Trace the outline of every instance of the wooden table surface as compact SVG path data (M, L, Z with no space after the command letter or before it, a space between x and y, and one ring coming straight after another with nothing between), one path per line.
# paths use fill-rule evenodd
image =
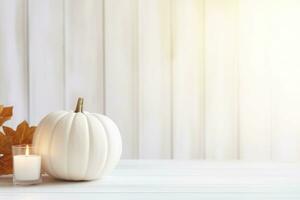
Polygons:
M275 163L269 162L259 163L238 161L228 162L192 161L150 160L122 160L111 175L100 180L87 182L67 182L55 180L49 177L43 177L43 183L39 185L27 186L12 186L12 176L0 176L0 200L5 199L15 200L56 199L72 200L81 199L142 199L170 199L174 200L179 199L254 199L300 199L300 163Z

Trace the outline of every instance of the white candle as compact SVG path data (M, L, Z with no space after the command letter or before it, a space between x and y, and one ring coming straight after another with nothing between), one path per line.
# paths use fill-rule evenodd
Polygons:
M29 155L29 150L27 146L25 155L17 155L13 156L14 177L16 180L21 181L30 181L37 180L40 178L41 160L41 156L37 155Z

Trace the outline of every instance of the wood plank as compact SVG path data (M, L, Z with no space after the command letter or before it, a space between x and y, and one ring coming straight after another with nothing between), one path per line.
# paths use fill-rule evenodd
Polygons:
M209 1L205 1L205 23L205 59L205 124L205 158L216 160L237 159L238 155L238 79L238 59L237 55L238 29L238 20L237 16L238 12L238 0L211 0Z
M266 53L267 49L269 33L267 30L267 14L266 12L268 5L266 1L260 1L242 0L240 3L240 10L239 14L240 18L239 60L240 86L239 92L240 98L240 110L239 114L240 118L240 159L257 160L267 160L271 158L271 107L270 70L267 61L267 57Z
M122 160L118 166L111 175L100 180L81 182L64 182L48 177L44 177L43 184L32 187L12 187L11 176L0 177L1 183L0 197L6 197L18 199L24 199L24 195L29 195L40 194L34 198L30 196L25 196L31 199L49 199L59 197L54 194L60 194L60 196L68 199L73 193L77 196L71 196L75 199L100 199L104 196L110 194L119 194L119 198L125 194L133 194L125 199L147 199L149 194L173 194L180 195L180 199L202 199L200 198L190 198L191 194L206 195L211 195L211 198L202 198L205 199L224 199L224 194L227 199L251 199L255 194L261 197L257 199L298 199L296 198L286 198L295 195L300 196L299 188L300 180L300 168L299 163L250 162L242 162L238 161L228 162L213 162L196 160L192 161L148 160ZM277 198L260 198L266 195L269 195ZM161 199L161 196L157 196L153 199ZM231 194L233 198L227 196ZM140 196L134 196L140 194Z
M83 0L65 0L65 57L66 67L65 71L66 85L66 108L73 110L76 103L77 98L81 96L85 98L84 108L86 111L102 113L104 112L104 80L103 35L103 0L91 0L87 1Z
M156 159L171 158L171 81L171 62L170 57L171 53L170 12L170 1L150 0L140 0L139 3L139 150L140 158L147 159L155 158Z
M300 6L300 2L295 0L289 0L285 1L276 1L269 5L269 32L267 40L269 45L267 53L268 63L271 69L272 99L271 103L272 109L272 159L279 161L300 161L300 108L299 104L300 100L300 62L299 58L300 44L299 36L300 34L299 19L300 15L299 10Z
M34 0L29 0L28 10L29 12L29 58L30 70L29 74L30 80L30 118L32 123L37 124L44 116L50 112L64 109L64 40L64 19L63 12L64 8L63 1L57 0L48 0L44 1Z
M28 79L27 50L27 14L26 10L27 6L26 1L20 0L2 0L0 8L0 104L10 105L14 105L14 114L13 119L9 122L7 124L14 126L24 120L29 120L28 111Z
M137 39L138 41L137 32L138 32L137 27L137 0L106 0L105 3L105 103L106 101L105 108L106 114L114 120L120 129L123 142L123 158L138 158L138 98L138 68Z
M173 151L175 159L192 159L203 158L204 154L204 148L203 119L204 111L203 106L204 102L203 89L203 76L204 78L203 68L203 1L199 0L188 0L184 1L180 0L172 1L172 24L173 68L172 76L173 82L173 117Z

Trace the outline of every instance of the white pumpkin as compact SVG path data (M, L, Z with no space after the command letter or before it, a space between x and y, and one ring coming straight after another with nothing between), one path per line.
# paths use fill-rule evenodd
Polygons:
M83 99L79 97L75 112L60 111L51 113L44 118L39 124L34 135L33 144L36 148L36 150L42 157L42 161L43 169L50 175L56 178L67 180L91 180L96 179L108 174L116 165L119 161L122 149L121 139L119 129L111 119L103 115L85 112L82 111Z

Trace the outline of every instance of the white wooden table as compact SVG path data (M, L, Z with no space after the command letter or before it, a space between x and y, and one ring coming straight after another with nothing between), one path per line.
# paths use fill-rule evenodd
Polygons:
M101 180L86 182L66 182L54 180L45 176L43 184L23 187L19 186L13 186L11 176L4 176L0 177L0 200L4 199L19 200L23 199L30 200L64 199L65 200L111 199L137 199L141 200L148 199L173 199L171 200L184 199L239 199L300 199L300 163L252 163L239 161L229 162L187 161L159 161L143 160L137 161L123 160L112 174L112 175Z

